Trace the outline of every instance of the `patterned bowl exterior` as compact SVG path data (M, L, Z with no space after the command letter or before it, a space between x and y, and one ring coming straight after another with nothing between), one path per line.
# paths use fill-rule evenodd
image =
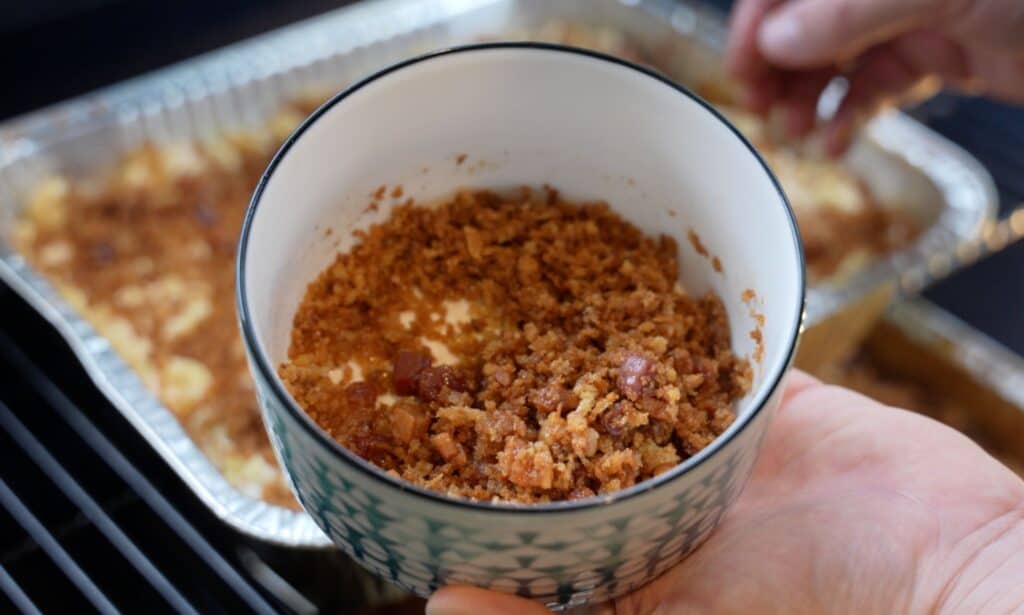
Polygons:
M745 426L697 464L647 490L620 497L599 498L590 506L540 510L474 504L468 501L426 496L412 487L403 487L372 466L342 457L306 417L298 417L276 393L263 372L254 369L265 422L280 461L303 508L344 552L376 575L424 598L446 584L465 584L505 591L538 600L558 609L614 598L653 580L703 543L743 488L782 393L779 386Z

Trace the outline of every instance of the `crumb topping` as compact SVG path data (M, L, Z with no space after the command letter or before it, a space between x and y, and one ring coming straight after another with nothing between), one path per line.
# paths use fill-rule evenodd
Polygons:
M733 403L750 389L750 364L732 354L726 313L718 296L690 297L678 289L677 244L668 237L647 237L601 203L572 204L551 191L507 196L481 191L463 192L436 207L399 206L387 220L362 233L352 250L341 255L309 286L296 315L288 359L278 370L292 395L321 427L356 454L411 482L452 495L477 499L533 503L578 498L622 489L667 470L705 447L734 421ZM351 362L359 363L361 377L331 378L332 371Z

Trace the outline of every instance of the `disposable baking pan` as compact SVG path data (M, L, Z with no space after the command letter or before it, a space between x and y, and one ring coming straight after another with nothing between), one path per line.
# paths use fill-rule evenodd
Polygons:
M951 314L924 300L916 299L895 303L868 335L858 354L857 363L870 365L871 369L891 382L916 387L918 407L911 408L941 420L965 433L1024 476L1024 358L968 325Z
M274 506L240 493L207 460L176 420L142 384L100 335L5 241L29 191L44 177L58 172L73 177L97 174L126 152L145 142L164 143L261 125L286 100L311 91L335 91L363 74L409 55L462 42L531 30L556 19L618 30L673 77L692 85L719 76L724 24L721 14L696 4L656 0L378 0L350 6L0 125L0 238L0 276L60 331L98 386L214 513L230 526L257 540L292 547L325 547L328 541L305 514ZM895 112L871 123L849 162L888 205L914 213L927 228L913 246L878 261L840 283L819 285L809 293L804 361L813 364L829 360L838 348L856 343L901 284L918 285L929 276L955 267L959 248L969 244L991 223L996 201L991 179L979 163L953 144L904 115Z

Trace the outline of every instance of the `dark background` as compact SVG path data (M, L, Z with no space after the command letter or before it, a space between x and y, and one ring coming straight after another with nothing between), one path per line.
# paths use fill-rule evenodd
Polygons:
M174 3L149 0L38 0L34 2L0 2L0 70L6 84L0 99L0 119L8 118L189 57L296 20L300 20L348 3L337 0L183 0ZM994 173L1001 193L1003 215L1024 201L1024 112L982 100L945 96L915 109L913 113L975 154ZM927 290L927 296L1024 355L1024 320L1019 310L1024 304L1024 243L1019 242ZM717 0L712 3L727 9L730 0Z

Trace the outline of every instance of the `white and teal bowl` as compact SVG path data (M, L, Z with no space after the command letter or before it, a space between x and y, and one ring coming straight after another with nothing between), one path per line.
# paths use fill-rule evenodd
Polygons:
M654 72L592 52L547 45L510 43L457 48L402 62L369 77L332 98L303 123L277 153L258 186L244 224L238 260L238 302L245 341L271 441L301 505L344 552L385 579L424 597L445 584L468 584L516 593L557 607L613 598L653 579L702 544L742 489L781 396L781 380L793 357L801 324L805 285L803 258L795 219L776 180L750 144L723 117L695 95ZM736 422L705 450L666 473L622 491L580 500L540 505L499 504L456 499L412 485L387 474L343 448L307 417L279 380L275 369L285 360L294 312L308 283L352 242L352 231L382 220L399 199L383 198L377 211L366 208L378 186L402 186L404 198L433 201L460 188L539 186L552 184L570 199L602 199L645 232L675 236L681 257L681 283L692 294L714 289L728 308L735 351L754 360L754 386L738 405ZM721 266L719 271L687 236L692 229ZM762 352L750 332L761 331Z

